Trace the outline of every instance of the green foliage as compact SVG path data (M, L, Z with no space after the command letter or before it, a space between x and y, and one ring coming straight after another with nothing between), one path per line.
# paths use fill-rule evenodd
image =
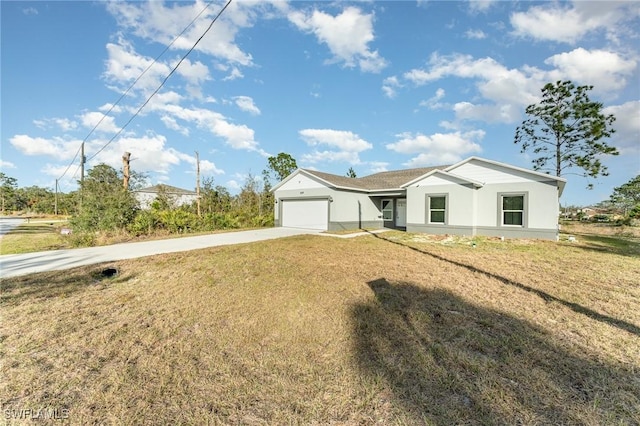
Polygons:
M156 211L141 210L137 214L132 222L127 226L127 230L131 233L137 236L144 235L148 235L153 233L159 226L160 220Z
M3 213L7 210L16 210L16 201L17 179L0 172L0 189L1 209Z
M619 187L615 187L609 201L618 209L625 211L625 212L632 208L640 202L640 175L639 175Z
M631 209L628 215L631 218L636 219L640 219L640 204L637 204Z
M279 182L283 180L298 168L296 161L290 154L280 152L276 157L272 156L268 158L268 168L263 171L263 179L265 183L265 188L269 188L266 190L270 190L271 186L271 179L274 178Z
M90 247L96 245L96 234L92 232L80 232L69 235L69 242L72 247Z
M352 178L356 178L357 176L355 170L354 171L353 167L350 167L346 174L347 177Z
M171 233L185 233L198 229L199 219L197 215L182 209L174 209L172 210L165 210L158 212L159 225Z
M168 192L168 188L164 185L158 185L157 187L158 189L156 197L151 204L151 209L158 211L164 210L168 210L172 209L176 207L176 197Z
M139 206L132 192L123 188L120 173L106 164L99 164L89 171L80 188L81 206L78 213L72 217L70 222L74 230L81 232L90 231L109 231L125 229L134 219Z
M521 145L521 152L531 151L537 156L532 160L535 170L553 171L557 177L566 174L566 170L573 168L582 169L585 177L595 178L608 175L607 168L600 159L603 154L618 155L616 147L608 146L605 140L616 131L611 127L615 120L615 116L602 114L603 104L591 101L587 94L594 86L575 86L571 81L559 81L554 84L548 83L542 88L542 100L537 104L529 105L526 109L527 118L516 130L514 142Z
M35 186L18 189L19 197L24 202L24 209L30 212L41 213L54 213L55 199L55 195L51 190Z

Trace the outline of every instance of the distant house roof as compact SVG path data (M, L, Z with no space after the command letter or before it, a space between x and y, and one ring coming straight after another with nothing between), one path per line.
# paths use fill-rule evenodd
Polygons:
M163 184L160 184L148 187L135 191L135 192L152 193L156 194L160 192L164 192L168 194L183 195L196 195L196 191L187 190L169 185Z
M318 178L332 186L345 189L371 190L380 190L397 189L406 183L426 174L434 170L442 170L450 166L437 166L431 167L417 168L393 171L389 171L377 173L359 178L353 178L305 169L299 169L302 171Z

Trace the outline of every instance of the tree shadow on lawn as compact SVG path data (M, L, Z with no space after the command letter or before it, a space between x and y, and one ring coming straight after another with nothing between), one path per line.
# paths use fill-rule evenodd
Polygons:
M26 225L21 225L9 231L6 235L20 235L43 234L58 234L58 229L52 223L48 225L32 225L24 224Z
M631 380L636 373L568 352L554 343L551 337L543 331L525 322L501 313L476 306L447 291L425 289L411 283L391 283L382 278L367 283L376 296L375 301L353 306L355 352L359 369L369 377L382 378L385 390L377 397L390 400L386 405L396 422L414 424L597 424L610 423L629 424L637 422L640 417L640 382Z
M67 270L38 273L15 277L3 278L0 282L0 305L8 305L19 304L26 301L43 298L67 297L75 293L80 292L99 285L114 284L127 281L133 277L131 273L124 274L111 264L105 263Z
M504 284L515 287L534 294L541 298L547 302L555 302L567 307L575 312L585 315L593 319L613 326L633 334L640 337L640 327L632 323L602 314L591 309L574 302L567 301L540 290L512 280L508 278L478 268L474 266L450 259L427 251L385 238L377 234L369 233L379 239L408 248L412 250L452 264L466 269L476 273L480 273L497 280Z
M569 234L577 237L578 243L575 247L586 250L593 251L600 253L609 253L637 258L640 256L640 239L632 237L616 236L608 236L578 233Z

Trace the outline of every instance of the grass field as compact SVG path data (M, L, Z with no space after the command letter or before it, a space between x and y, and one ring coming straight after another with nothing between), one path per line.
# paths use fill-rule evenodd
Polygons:
M350 239L307 236L161 256L3 280L1 292L0 355L2 360L0 390L3 414L29 409L63 410L72 424L526 424L640 424L640 243L633 237L576 234L576 242L452 238L390 232ZM109 266L119 272L107 279L100 272Z

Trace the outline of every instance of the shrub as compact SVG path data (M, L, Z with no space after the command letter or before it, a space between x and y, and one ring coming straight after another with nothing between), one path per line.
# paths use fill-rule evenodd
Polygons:
M181 209L175 210L164 210L158 213L160 224L171 233L184 233L198 228L199 219L197 215Z
M160 220L156 212L150 211L140 211L136 216L133 221L128 226L127 230L137 236L142 235L146 235L150 234L156 230L160 224Z

